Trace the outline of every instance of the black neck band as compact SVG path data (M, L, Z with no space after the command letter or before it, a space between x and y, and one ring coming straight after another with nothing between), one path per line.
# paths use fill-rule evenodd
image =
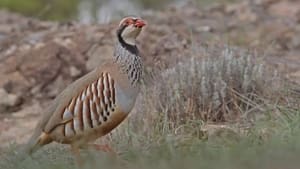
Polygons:
M137 56L138 56L139 52L137 47L135 46L137 45L132 45L125 42L121 35L123 31L126 27L126 25L121 26L117 31L117 34L118 40L122 46L123 47L129 51L131 53Z

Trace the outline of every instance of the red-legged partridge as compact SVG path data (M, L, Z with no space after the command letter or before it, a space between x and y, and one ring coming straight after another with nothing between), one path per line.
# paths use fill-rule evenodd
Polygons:
M84 147L87 143L107 134L121 123L132 109L135 103L136 98L139 92L139 83L142 73L142 64L138 49L136 46L136 38L140 33L145 23L142 19L134 17L127 17L122 19L117 30L117 40L114 51L114 54L108 62L92 71L69 85L52 103L45 111L41 120L38 124L34 133L27 145L26 150L30 154L34 152L39 148L53 141L66 144L70 144L74 152L78 152L78 148Z

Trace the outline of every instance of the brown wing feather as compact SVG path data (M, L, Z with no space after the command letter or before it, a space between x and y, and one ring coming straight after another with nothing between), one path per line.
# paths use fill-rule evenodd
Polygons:
M98 78L94 78L85 82L85 86L78 91L80 89L71 89L77 91L79 94L71 96L67 99L63 100L68 104L61 104L64 106L62 110L59 111L57 110L48 123L45 128L47 133L50 133L58 127L63 126L62 132L62 136L70 135L69 133L73 131L66 131L66 125L72 122L74 130L74 133L78 133L80 134L84 133L84 130L89 130L95 128L99 128L101 124L106 122L111 114L115 109L115 81L111 74L106 71L102 71L98 76ZM76 101L74 111L70 112L74 107L73 102L74 98ZM59 135L56 130L56 137ZM55 119L56 123L53 122Z
M71 112L74 112L74 108L72 100L75 97L87 86L97 80L103 72L109 72L113 78L112 83L113 85L117 83L119 86L125 89L128 88L130 84L125 74L122 74L117 66L113 65L115 63L107 63L109 64L102 65L102 67L94 70L77 80L71 84L59 95L56 98L46 110L42 115L42 118L37 125L33 135L32 136L27 145L27 150L31 149L38 144L41 136L47 135L47 137L50 137L50 132L56 128L57 126L64 125L70 122L70 126L73 131L74 129L74 121L72 116L68 119L63 119L61 114L67 106L65 105L70 105ZM94 101L90 103L92 111L96 111L98 109ZM112 97L112 102L115 103L115 91L111 91L113 92ZM94 113L92 116L100 118L104 118L99 115ZM91 92L96 90L95 86L91 86ZM46 143L51 142L52 138L48 138ZM98 125L102 124L98 120ZM92 97L91 97L92 100L97 99Z

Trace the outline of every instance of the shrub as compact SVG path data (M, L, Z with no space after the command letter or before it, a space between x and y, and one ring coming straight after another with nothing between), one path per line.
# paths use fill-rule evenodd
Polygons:
M221 49L206 50L206 51L193 56L162 72L158 79L155 80L155 84L150 88L146 87L142 91L142 105L139 111L154 113L163 113L160 115L165 116L165 120L174 122L176 124L181 124L187 121L198 119L198 120L220 122L236 120L253 113L262 111L265 99L269 98L278 93L281 85L278 74L267 70L265 63L257 61L256 56L240 49L225 47ZM200 57L204 55L208 55L208 57Z

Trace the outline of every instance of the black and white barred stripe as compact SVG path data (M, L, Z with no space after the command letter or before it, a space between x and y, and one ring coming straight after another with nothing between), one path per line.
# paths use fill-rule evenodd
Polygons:
M106 122L110 116L110 115L115 109L116 100L115 97L115 83L111 76L107 73L102 73L100 77L96 81L89 85L83 90L81 92L78 96L73 98L68 105L67 105L62 113L62 120L72 119L64 125L63 132L64 136L70 137L87 130L99 127L101 124Z

